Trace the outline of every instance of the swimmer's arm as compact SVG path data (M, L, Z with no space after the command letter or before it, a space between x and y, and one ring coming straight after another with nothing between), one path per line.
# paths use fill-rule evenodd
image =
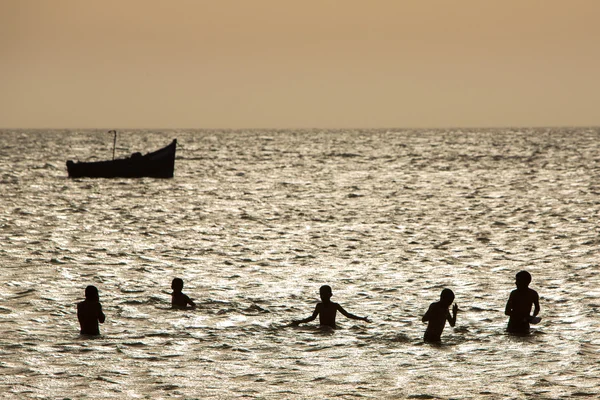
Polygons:
M187 295L186 298L186 303L190 305L189 306L193 309L197 308L196 307L196 305Z
M535 297L533 301L534 307L533 317L536 317L539 313L540 312L539 297L536 292L536 294Z
M424 323L430 320L431 314L431 306L430 306L427 311L422 318L422 322Z
M98 315L98 319L100 323L104 323L105 321L105 314L103 313L101 304L98 303L98 309L99 313Z
M512 300L513 294L511 293L508 300L506 304L505 311L505 315L510 316L511 316L512 312Z
M452 316L448 310L447 317L447 319L451 327L454 327L456 322L456 317L458 309L457 303L456 305L455 303L452 309Z
M77 307L77 316L78 320L81 324L82 321L82 317L83 318L80 304L78 304Z
M310 317L300 320L296 320L292 321L292 325L298 325L300 324L309 322L314 320L319 315L321 307L321 303L320 303L318 304L317 304L313 313Z
M368 319L368 317L360 317L350 313L345 310L341 305L337 304L337 310L341 312L342 314L348 318L357 320L361 320L366 322L370 322Z

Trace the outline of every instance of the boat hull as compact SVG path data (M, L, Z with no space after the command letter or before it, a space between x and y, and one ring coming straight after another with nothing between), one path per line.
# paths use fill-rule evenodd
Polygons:
M142 177L165 178L172 178L174 175L174 170L175 156L177 140L175 138L172 143L165 147L156 151L143 155L136 153L129 158L94 162L74 162L70 160L66 162L69 178L80 178L84 177L95 178L138 178Z

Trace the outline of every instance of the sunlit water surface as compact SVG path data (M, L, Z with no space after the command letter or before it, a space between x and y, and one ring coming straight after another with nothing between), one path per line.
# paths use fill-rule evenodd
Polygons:
M4 398L200 398L345 398L463 398L597 398L600 394L600 280L599 275L600 129L506 129L502 130L248 131L122 131L117 144L117 156L158 149L177 137L179 144L174 179L68 179L64 161L112 158L112 135L98 131L0 131L0 395ZM532 287L540 293L543 320L528 338L505 335L504 305L514 285L514 274L523 268L533 273ZM445 327L442 346L423 345L421 316L445 286L453 289L460 309L456 328ZM350 312L371 317L371 324L339 317L340 330L320 330L314 325L288 327L290 320L309 316L318 300L319 285L331 284L334 298ZM89 283L98 286L107 320L98 339L79 337L75 306ZM174 276L185 279L185 292L200 305L196 311L170 311L170 282Z

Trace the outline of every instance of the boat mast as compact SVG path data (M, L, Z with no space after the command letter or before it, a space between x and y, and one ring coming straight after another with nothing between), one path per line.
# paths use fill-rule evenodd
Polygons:
M112 130L108 132L110 133L114 133L113 150L113 161L115 158L115 151L117 136L117 132L116 130Z

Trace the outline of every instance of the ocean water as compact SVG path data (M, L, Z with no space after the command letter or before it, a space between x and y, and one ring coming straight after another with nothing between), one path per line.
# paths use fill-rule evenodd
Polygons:
M599 398L600 392L600 282L599 272L600 128L514 129L465 130L145 131L122 131L117 142L117 156L155 150L178 138L175 179L68 179L64 161L112 158L112 136L104 131L0 131L0 399L68 399L128 398L249 399L403 399ZM527 338L506 335L504 308L516 271L529 270L540 297L542 321ZM459 310L456 328L446 327L441 345L424 345L422 315L444 287L454 289ZM320 330L314 323L292 328L288 322L312 314L321 284L331 284L335 300L354 314L371 317L371 324L338 316L339 330ZM98 286L106 318L97 339L79 337L75 306L89 283ZM170 310L170 282L175 276L185 279L184 291L199 305L195 311Z

